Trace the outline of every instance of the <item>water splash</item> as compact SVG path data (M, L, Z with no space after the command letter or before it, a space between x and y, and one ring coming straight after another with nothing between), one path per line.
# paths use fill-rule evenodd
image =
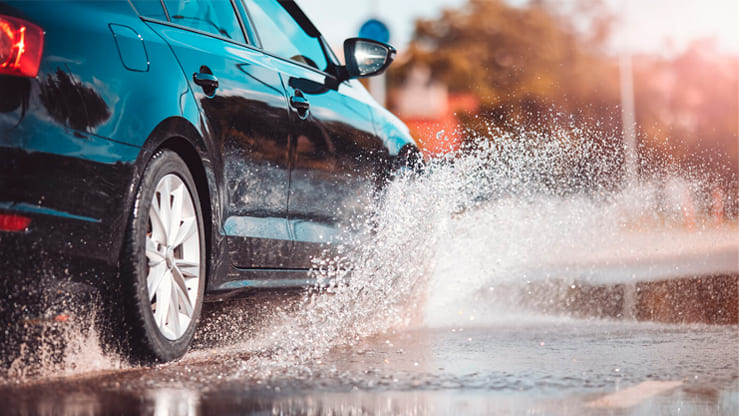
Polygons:
M6 369L0 370L0 386L7 384L24 384L46 379L71 376L100 371L127 368L124 360L115 354L105 350L100 343L101 338L95 325L94 316L76 319L71 322L62 322L46 321L26 324L12 361Z
M485 325L491 322L552 319L545 313L532 311L532 298L538 309L561 299L561 288L573 288L577 281L607 278L624 284L641 277L628 265L661 258L671 268L676 258L697 255L725 250L739 252L735 223L716 225L706 212L685 213L686 197L695 207L709 204L698 199L704 183L689 177L643 169L642 180L630 184L621 180L620 155L608 148L595 132L570 127L541 133L520 130L506 131L491 128L487 140L475 139L475 146L431 160L422 174L406 173L390 184L378 198L372 212L347 228L355 231L342 235L340 255L315 259L314 273L322 284L288 310L280 312L265 330L237 348L255 353L233 377L269 377L278 374L311 373L311 368L327 351L340 346L351 346L367 336L412 326L445 327ZM678 183L684 193L670 191L670 183ZM659 270L650 266L639 273L658 274ZM542 288L531 285L538 282L551 284Z
M555 281L569 287L574 278L597 277L610 268L615 279L634 278L636 272L623 266L662 257L670 265L674 258L720 251L738 251L736 217L719 224L711 214L706 181L671 167L657 171L643 168L641 181L630 183L622 181L620 152L609 147L597 131L572 127L536 132L520 129L504 130L490 127L485 137L470 135L471 147L430 160L422 173L403 172L378 195L367 215L352 219L339 239L339 250L315 259L313 272L320 286L277 303L243 301L243 312L225 315L209 314L185 363L208 361L214 357L231 357L224 376L235 379L261 379L279 376L311 375L324 355L334 348L352 346L373 335L411 327L460 327L552 318L544 312L532 312L529 301L533 298L540 307L556 300L558 287L533 287L532 283ZM120 366L120 360L105 356L93 340L94 330L71 335L61 364L46 369L44 374L62 375Z

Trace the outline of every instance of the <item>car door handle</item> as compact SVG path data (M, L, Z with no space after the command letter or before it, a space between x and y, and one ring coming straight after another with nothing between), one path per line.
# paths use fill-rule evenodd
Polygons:
M298 110L306 111L310 108L310 104L308 100L303 96L301 95L295 95L290 98L290 103L292 107Z
M198 85L205 89L214 90L218 88L219 84L218 79L212 74L200 72L193 74L193 81Z

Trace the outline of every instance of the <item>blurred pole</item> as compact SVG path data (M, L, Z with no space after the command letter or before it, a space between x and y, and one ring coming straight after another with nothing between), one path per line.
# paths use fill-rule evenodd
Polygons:
M635 108L633 79L632 56L627 52L622 52L620 59L619 71L620 77L620 88L622 115L623 131L624 159L624 172L627 183L632 184L636 182L637 176L637 160L636 143L635 120Z
M378 103L382 106L386 106L386 76L383 72L383 74L379 75L369 78L369 92Z
M624 177L627 186L635 186L637 182L637 164L635 122L635 108L633 74L629 22L630 0L624 0L624 17L625 41L621 53L619 65L620 89L622 116L623 144L624 148ZM636 282L632 281L624 284L623 293L623 318L629 320L636 320L637 311L636 306L637 299Z
M635 108L633 74L630 37L630 0L625 0L624 6L623 28L625 32L619 65L620 91L622 115L622 122L624 153L624 175L628 184L635 184L637 177L637 156L635 122Z
M372 96L382 107L386 106L386 75L384 74L369 78L368 82L369 84L369 91ZM370 11L369 15L373 18L379 18L380 12L380 0L370 0Z

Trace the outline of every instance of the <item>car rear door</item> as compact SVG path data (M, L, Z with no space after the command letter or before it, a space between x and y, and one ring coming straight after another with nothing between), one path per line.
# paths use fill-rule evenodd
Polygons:
M289 175L288 160L288 119L287 102L281 79L274 67L276 59L265 55L249 45L252 41L249 30L238 17L237 10L243 11L241 3L225 0L211 1L201 0L164 0L168 14L167 21L150 20L148 24L169 43L178 59L200 108L201 120L211 139L209 144L219 187L223 191L221 223L216 225L226 237L227 247L233 265L239 269L286 268L284 260L289 256L290 240L286 219Z
M288 213L290 228L294 242L289 261L292 267L310 267L311 257L319 254L326 243L333 241L341 226L348 223L367 207L374 188L373 179L378 160L382 160L387 151L375 131L369 102L371 98L360 84L352 82L338 83L334 73L338 64L330 53L319 33L293 1L259 0L243 0L264 51L282 59L277 66L285 84L290 105L291 165Z

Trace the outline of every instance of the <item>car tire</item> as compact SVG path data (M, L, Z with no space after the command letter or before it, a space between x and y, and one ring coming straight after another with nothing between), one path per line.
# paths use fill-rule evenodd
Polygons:
M128 224L120 264L120 301L127 334L127 352L133 362L165 362L180 358L187 350L193 338L202 307L206 278L206 250L203 217L196 186L187 166L174 151L163 150L156 153L149 162L143 173Z

